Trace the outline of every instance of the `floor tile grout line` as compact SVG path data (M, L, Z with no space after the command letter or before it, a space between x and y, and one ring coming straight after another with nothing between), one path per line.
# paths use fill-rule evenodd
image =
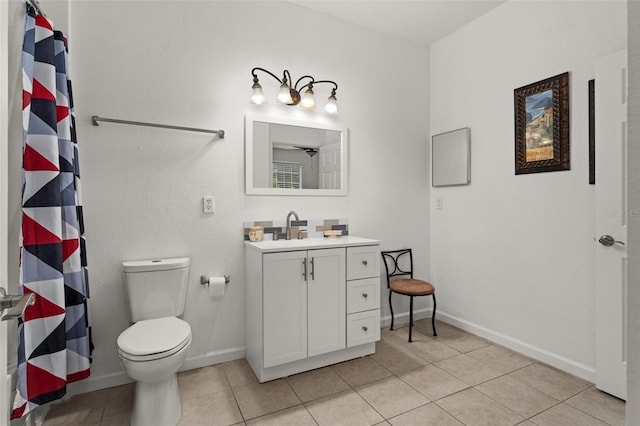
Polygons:
M467 424L461 419L456 416L452 413L448 411L445 407L442 406L437 402L442 400L446 397L443 397L438 400L433 402L438 407L452 417L462 424L465 425ZM469 389L470 388L466 388L466 389L461 390L452 394L447 396L451 396Z
M563 403L564 402L555 398L550 395L546 394L551 397L557 401L557 403L555 403L551 406L531 416L527 416L518 412L502 403L491 396L487 394L480 389L476 389L476 385L472 388L474 389L490 399L506 408L511 411L515 413L524 419L523 421L529 420L534 417L554 407ZM540 390L526 384L527 383L522 383L522 384L531 388L532 389L542 392ZM502 377L504 376L499 376ZM488 382L483 382L486 383Z
M377 413L378 413L383 420L384 421L389 420L380 412L363 396L355 389L353 389L354 391L358 396L360 398L368 405ZM389 377L382 379L372 383L377 383L383 381L381 380L389 379ZM364 385L361 386L367 386L368 384ZM390 377L394 377L396 376L392 376ZM380 423L382 422L377 422Z
M535 389L561 402L564 402L574 397L580 393L595 385L592 384L588 387L577 392L572 394L565 398L560 398L542 389L537 388L537 387L524 382L516 378L511 376L512 372L507 374L514 379ZM550 367L545 364L541 362L534 362L528 365L527 366L517 370L514 370L514 372L519 371L525 369L534 365L539 365L545 367ZM577 377L567 373L563 372L560 370L556 370L571 377Z
M586 412L578 407L576 407L567 403L567 401L588 390L588 389L595 388L595 385L583 390L572 396L561 402L564 404L578 411L582 412L582 413L602 422L610 426L612 425L609 422L594 415Z
M350 383L343 379L350 389L352 391L368 405L377 413L381 416L380 417L384 419L383 421L387 420L385 416L373 407L356 389L357 388L353 387ZM395 377L395 373L392 372L385 368L384 366L380 365L383 368L390 373L391 373L391 376L389 376L360 385L357 387L360 387L368 385L375 383L381 382L386 379L390 377ZM372 360L377 363L378 362L374 359L370 357L372 355L367 355L363 357L360 358L364 358L366 357ZM335 374L342 378L339 373L337 373L333 368L333 365L329 367L331 367ZM318 423L317 421L316 419L316 423Z
M393 416L387 418L383 416L380 414L387 422L390 420L400 416L408 413L414 410L416 410L420 408L435 403L428 398L427 397L428 402L419 405L411 409L404 411Z
M240 404L239 403L235 392L232 386L231 390L236 406L242 418L243 422L247 423L245 417L240 408ZM226 371L225 374L226 376Z
M390 373L390 375L370 382L364 383L356 387L367 386L368 385L381 382L386 379L388 379L391 377L397 377L393 372L385 368L382 364L378 363L375 359L370 356L372 355L367 355L365 356L375 362L388 372ZM355 388L351 384L347 382L351 390L377 413L384 419L383 421L389 420L385 416L373 407ZM335 373L340 375L337 372Z

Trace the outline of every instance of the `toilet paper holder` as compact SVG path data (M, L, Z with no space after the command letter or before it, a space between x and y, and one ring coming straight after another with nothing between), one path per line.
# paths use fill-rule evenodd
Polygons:
M206 283L207 287L210 283L209 280L209 276L201 275L200 280L201 285L205 285ZM224 275L225 283L226 284L228 284L230 281L230 275Z

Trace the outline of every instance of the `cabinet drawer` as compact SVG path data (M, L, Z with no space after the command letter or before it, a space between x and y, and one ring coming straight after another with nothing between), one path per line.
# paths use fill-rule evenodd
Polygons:
M374 309L374 310L356 313L347 315L347 346L351 347L380 340L380 309Z
M380 280L379 276L374 278L371 278L351 281L347 282L347 313L352 313L376 309L380 308L379 296L380 292L379 288Z
M379 262L380 256L380 251L379 246L364 246L360 247L347 247L347 280L367 278L376 277L380 275L380 266Z

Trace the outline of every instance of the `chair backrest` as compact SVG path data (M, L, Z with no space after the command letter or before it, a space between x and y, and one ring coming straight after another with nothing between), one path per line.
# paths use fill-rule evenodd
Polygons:
M413 269L412 248L397 250L389 251L381 251L381 253L385 267L387 279L387 285L389 289L393 277L404 276L409 276L409 278L413 278ZM405 260L404 264L400 259L408 254L408 271Z

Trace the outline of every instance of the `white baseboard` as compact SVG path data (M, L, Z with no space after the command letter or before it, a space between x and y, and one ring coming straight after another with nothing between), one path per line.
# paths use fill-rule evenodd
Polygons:
M86 379L70 384L67 388L67 394L64 398L66 399L76 395L131 383L134 381L122 371L119 372L101 375L100 376L92 375ZM243 346L242 348L233 348L188 358L179 371L186 371L230 361L245 358L245 350Z
M403 312L401 313L395 313L394 318L394 326L408 324L409 322L409 312ZM422 308L424 309L414 310L414 321L420 320L422 319L431 318L431 314L432 310L431 308ZM391 314L381 317L381 328L385 328L390 326L391 322ZM438 317L439 313L436 314Z
M595 368L566 358L522 341L492 330L486 328L441 311L437 311L436 319L441 320L454 326L518 352L531 358L576 376L591 383L595 382Z
M217 364L244 358L245 356L245 347L235 348L227 349L193 357L187 359L180 370L181 371L185 371Z

